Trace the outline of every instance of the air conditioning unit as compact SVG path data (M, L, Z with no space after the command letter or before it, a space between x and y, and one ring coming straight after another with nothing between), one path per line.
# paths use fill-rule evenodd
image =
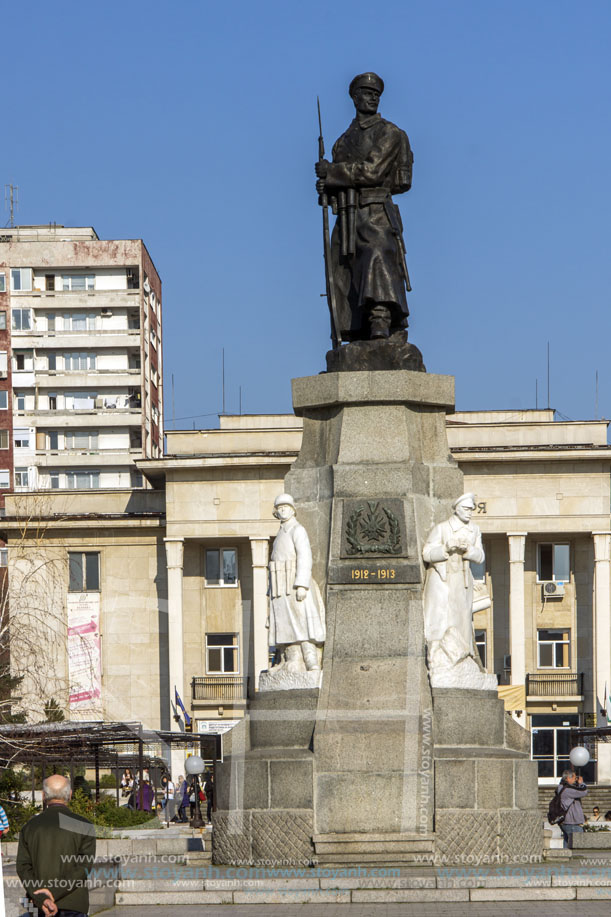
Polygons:
M503 668L507 671L511 669L511 655L509 654L504 654L503 659Z
M557 582L550 581L542 583L542 588L543 598L562 598L565 594L565 584L562 582Z

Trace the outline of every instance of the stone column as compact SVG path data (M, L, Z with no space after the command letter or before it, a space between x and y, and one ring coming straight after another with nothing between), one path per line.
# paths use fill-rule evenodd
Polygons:
M594 700L598 726L607 726L606 715L600 712L604 709L605 685L608 693L611 689L611 531L597 531L592 533L594 545L595 572L594 581L594 668ZM611 784L611 746L601 741L598 745L598 783Z
M510 628L511 678L511 685L525 685L526 673L525 648L525 612L524 589L524 561L526 532L508 533L510 573L510 594L509 598Z
M184 691L183 613L183 572L184 538L165 538L168 582L168 678L171 710L175 703L174 689L176 687L186 708L191 698L186 698ZM173 746L171 757L171 772L174 780L184 772L184 747ZM172 717L171 724L171 731L180 731L179 725Z
M251 546L253 591L252 610L252 657L253 661L252 674L254 690L258 690L258 685L260 672L268 668L268 631L266 624L268 609L268 577L267 570L269 551L269 542L268 538L250 537Z

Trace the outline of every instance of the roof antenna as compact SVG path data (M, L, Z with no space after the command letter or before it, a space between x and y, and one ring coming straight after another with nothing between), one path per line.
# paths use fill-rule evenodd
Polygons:
M12 184L5 184L5 210L8 210L10 214L8 225L12 228L14 227L14 220L15 210L18 206L19 202L18 195L18 186L16 186Z

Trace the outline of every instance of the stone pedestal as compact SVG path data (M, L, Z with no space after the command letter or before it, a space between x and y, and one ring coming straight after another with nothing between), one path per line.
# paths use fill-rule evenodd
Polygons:
M425 660L422 594L423 581L422 544L433 525L449 514L450 499L461 492L462 476L449 453L445 429L446 412L453 409L453 378L415 372L391 371L333 374L293 381L294 411L304 419L303 447L284 484L298 504L299 516L316 548L314 574L327 588L327 638L323 662L323 681L314 738L315 772L315 849L320 863L342 863L356 856L359 862L393 861L405 863L432 853L433 811L432 772L432 704Z

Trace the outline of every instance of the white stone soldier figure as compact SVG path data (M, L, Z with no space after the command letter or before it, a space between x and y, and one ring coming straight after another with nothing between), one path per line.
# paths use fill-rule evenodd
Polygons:
M274 502L274 514L280 521L280 528L273 545L269 567L270 618L269 625L269 644L278 648L282 654L282 662L271 670L271 676L281 669L285 672L297 674L307 671L320 671L321 658L320 649L325 640L325 614L323 602L317 583L312 578L312 553L306 529L297 521L293 498L288 494L280 494Z
M423 559L428 566L424 590L425 637L427 642L429 673L432 686L496 689L496 677L483 671L475 645L472 620L473 598L473 579L469 563L482 563L485 557L479 528L470 520L476 504L473 493L464 493L452 505L455 514L432 529L423 548Z

